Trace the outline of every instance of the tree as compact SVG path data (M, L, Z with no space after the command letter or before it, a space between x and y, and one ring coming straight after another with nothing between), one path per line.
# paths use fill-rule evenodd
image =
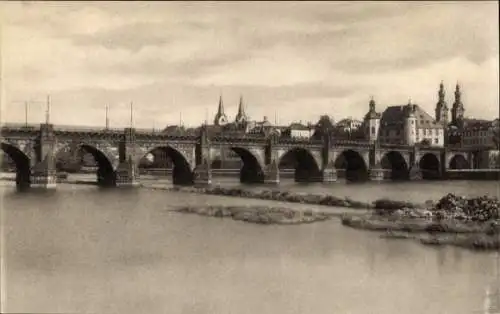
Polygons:
M317 139L321 139L322 137L326 135L331 136L334 130L334 124L333 119L332 119L327 115L321 115L319 119L315 126L314 130L314 134L313 137Z

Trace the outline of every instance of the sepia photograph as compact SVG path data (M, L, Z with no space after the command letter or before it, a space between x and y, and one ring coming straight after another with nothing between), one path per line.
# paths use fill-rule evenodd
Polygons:
M3 1L0 10L0 313L122 314L127 313L214 314L366 314L500 314L500 190L499 1Z

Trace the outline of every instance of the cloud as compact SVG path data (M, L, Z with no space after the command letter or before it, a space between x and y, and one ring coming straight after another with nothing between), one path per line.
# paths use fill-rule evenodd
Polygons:
M25 114L11 103L21 99L43 99L50 92L54 105L53 119L59 123L90 124L103 122L104 104L112 105L113 123L126 126L128 119L128 104L134 100L138 127L178 122L180 111L185 123L198 124L205 119L205 110L209 111L211 121L220 93L224 95L229 112L235 111L239 95L243 94L253 117L274 116L275 112L281 122L304 119L314 120L326 113L340 119L344 116L363 117L370 95L374 96L382 111L384 105L405 103L410 97L432 113L440 80L444 80L449 91L448 102L453 102L451 90L457 80L462 84L467 113L477 117L498 115L498 4L493 2L470 3L454 2L397 3L393 2L370 3L292 2L287 3L217 2L175 2L171 3L143 2L12 2L0 4L5 14L2 42L3 85L7 107L2 112L3 119L22 120ZM42 109L33 108L33 118L44 115Z

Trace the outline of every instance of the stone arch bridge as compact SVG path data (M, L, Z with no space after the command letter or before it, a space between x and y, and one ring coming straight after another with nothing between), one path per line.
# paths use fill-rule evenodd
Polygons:
M47 189L56 188L57 174L56 156L61 152L82 149L92 154L97 162L97 181L100 186L136 186L140 181L138 167L140 159L153 150L158 149L164 150L174 163L173 176L174 185L211 184L211 161L219 156L222 149L230 149L240 156L243 165L240 171L240 181L247 183L280 183L279 170L280 162L286 158L295 160L295 180L307 182L327 182L336 181L339 176L354 180L363 179L380 180L388 178L399 179L431 179L442 178L448 169L470 168L472 157L471 152L428 147L386 145L382 146L367 142L355 141L337 141L326 138L320 141L288 139L272 136L210 137L203 127L198 135L182 136L130 128L120 129L65 128L48 124L39 125L4 125L1 129L1 148L16 164L16 183L19 188L31 187Z

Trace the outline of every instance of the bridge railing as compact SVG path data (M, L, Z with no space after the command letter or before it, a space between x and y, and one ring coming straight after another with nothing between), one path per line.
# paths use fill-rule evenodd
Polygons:
M278 143L283 144L312 144L321 145L323 142L324 141L315 139L307 138L287 137L281 137L278 139Z
M209 140L216 143L221 142L247 142L249 143L257 141L258 142L262 142L266 140L266 136L256 135L250 135L244 134L246 135L236 137L234 136L225 136L221 135L211 136Z
M380 144L379 147L387 149L410 149L414 147L412 145L398 144L387 144L383 143L385 144Z
M368 146L373 144L370 141L366 140L355 140L337 139L333 139L331 143L334 145L359 145Z

